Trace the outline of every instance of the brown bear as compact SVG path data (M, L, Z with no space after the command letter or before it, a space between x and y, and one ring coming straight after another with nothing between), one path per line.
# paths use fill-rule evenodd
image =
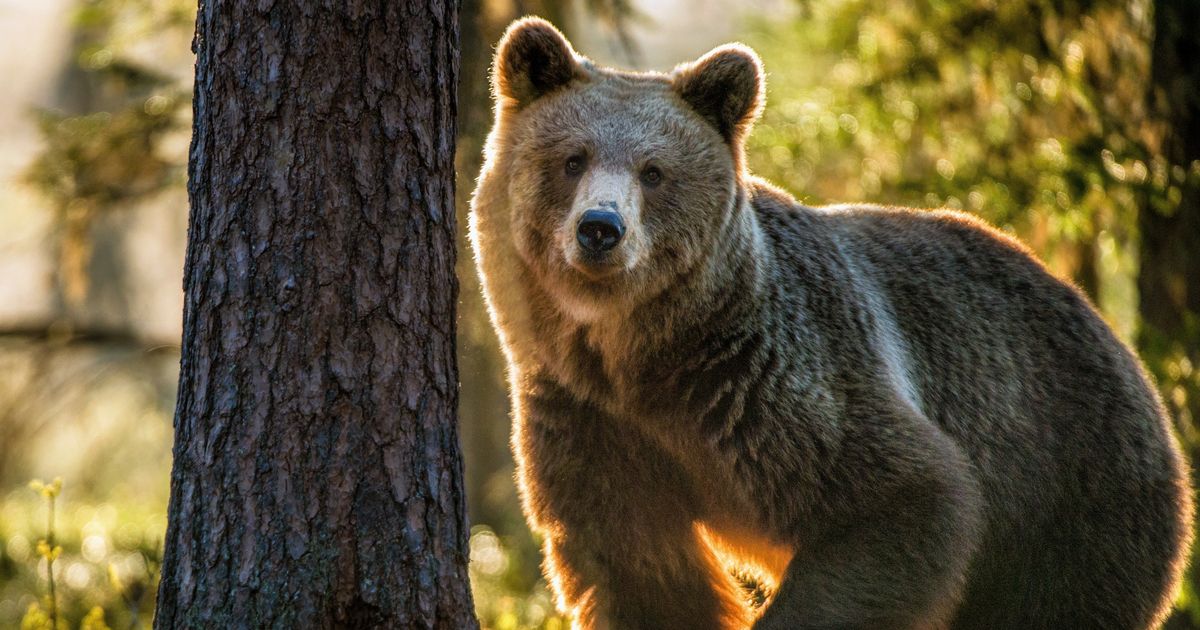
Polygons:
M764 74L754 51L738 45L723 46L665 75L604 69L579 56L552 25L536 18L514 22L498 46L493 71L496 116L472 208L471 239L492 317L508 360L515 413L513 440L524 511L545 544L545 569L560 606L579 628L713 629L1137 629L1157 626L1168 611L1190 541L1191 506L1184 465L1160 403L1137 359L1075 288L1053 277L1019 242L962 213L867 206L807 207L746 172L742 144L764 101ZM774 595L757 611L726 568L729 561L759 568Z

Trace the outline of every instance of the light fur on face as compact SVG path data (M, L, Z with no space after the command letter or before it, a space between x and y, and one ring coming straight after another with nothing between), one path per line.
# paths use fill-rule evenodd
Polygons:
M649 248L648 239L642 225L642 194L635 174L623 168L595 168L584 175L578 185L570 211L556 232L556 240L566 261L586 276L597 278L602 277L614 270L632 271L647 256ZM585 212L595 209L609 209L617 213L625 227L625 233L619 244L610 254L611 260L600 269L586 260L577 236L577 228Z

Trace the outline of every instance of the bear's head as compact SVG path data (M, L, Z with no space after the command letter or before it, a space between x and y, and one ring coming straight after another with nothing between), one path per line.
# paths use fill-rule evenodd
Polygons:
M489 164L483 176L503 178L507 224L517 251L541 285L571 314L586 321L652 298L711 257L739 210L744 140L763 103L764 81L760 61L753 51L741 45L725 45L668 73L634 73L601 68L575 53L568 41L548 21L528 17L511 25L496 50L492 77L497 119L487 150Z

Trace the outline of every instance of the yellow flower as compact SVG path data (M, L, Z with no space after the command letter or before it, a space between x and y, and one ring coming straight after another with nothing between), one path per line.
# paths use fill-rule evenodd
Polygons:
M113 588L119 593L124 591L124 586L120 575L116 565L110 562L108 565L108 577Z
M63 482L61 477L56 477L52 482L48 484L38 479L30 481L29 486L34 491L39 493L44 497L49 499L57 497L60 494Z
M104 611L101 607L97 606L92 608L89 612L81 621L80 630L111 630L109 626L105 623L104 615Z
M42 610L38 603L35 602L30 604L21 620L21 630L53 630L53 626L48 615Z
M37 554L51 562L57 559L62 554L62 546L57 546L51 547L45 539L40 539L37 545Z

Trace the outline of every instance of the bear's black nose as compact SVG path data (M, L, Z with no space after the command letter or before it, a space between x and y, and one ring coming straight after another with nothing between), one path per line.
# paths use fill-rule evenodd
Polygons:
M619 214L613 211L601 210L586 210L583 215L578 226L577 235L577 241L588 253L599 253L606 252L614 248L624 235L625 227Z

